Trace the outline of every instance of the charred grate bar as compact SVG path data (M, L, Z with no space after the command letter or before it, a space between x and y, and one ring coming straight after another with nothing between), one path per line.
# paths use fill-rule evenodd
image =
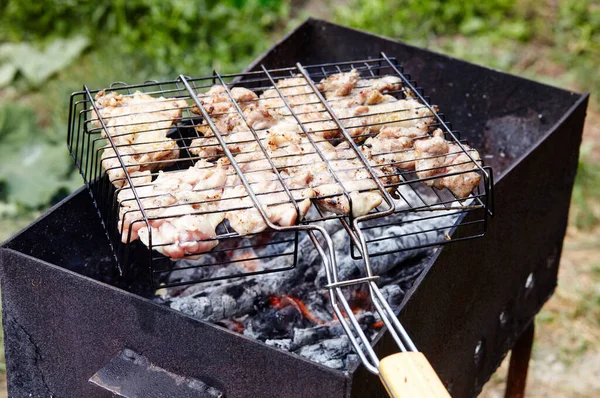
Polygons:
M433 242L417 237L430 231L442 231L442 238L456 229L469 228L457 241L485 235L488 217L492 212L492 174L450 124L397 63L383 53L375 59L273 69L198 78L181 77L176 80L135 85L113 84L109 89L92 91L87 88L72 95L68 147L89 189L111 243L121 274L135 263L150 267L154 284L174 285L201 282L207 279L178 281L172 275L198 267L216 267L252 260L264 262L277 257L292 259L287 267L252 270L218 277L239 277L293 268L296 263L299 238L305 233L323 235L322 222L341 222L352 243L352 257L368 263L370 258L399 251L448 243L448 238ZM375 152L368 144L385 127L420 125L423 135L413 135L412 139L427 139L440 132L453 149L442 156L462 156L462 161L450 167L437 160L441 155L416 156L412 147ZM395 101L375 104L361 115L356 104L347 108L359 114L343 113L339 103L347 101L350 96L339 96L314 82L353 72L359 77L351 93L362 94L386 76L394 76L396 84L381 92ZM481 180L473 192L457 196L452 190L429 187L445 178L468 176L476 173ZM317 163L322 166L323 180L329 188L307 193L307 184L297 182L299 172ZM287 131L271 134L282 125L268 125L273 113L284 118L302 140L277 146L276 140L286 138ZM394 235L392 226L404 223L420 223L420 219L440 221L434 229ZM175 237L163 231L180 223L193 224L198 228ZM383 240L410 240L411 245L398 245L394 251L378 251ZM195 265L193 261L204 252L218 253L215 263ZM367 196L381 202L366 211L355 204ZM465 213L477 213L467 223L454 225L455 217ZM387 225L389 232L374 236L364 232ZM429 162L430 168L415 173L414 162ZM332 159L327 150L343 148L339 159ZM282 209L287 221L278 221L272 209ZM242 224L249 215L258 226L247 228ZM202 224L216 224L213 231L202 231ZM401 216L410 213L422 215L408 219ZM188 259L183 266L171 259ZM212 186L196 183L213 180ZM182 192L181 185L191 185Z

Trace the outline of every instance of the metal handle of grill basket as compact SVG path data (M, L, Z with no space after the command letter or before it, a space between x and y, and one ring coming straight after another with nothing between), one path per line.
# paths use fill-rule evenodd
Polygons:
M379 366L379 371L380 377L390 396L395 398L430 397L451 397L437 375L435 371L423 353L407 351L391 355L381 360Z

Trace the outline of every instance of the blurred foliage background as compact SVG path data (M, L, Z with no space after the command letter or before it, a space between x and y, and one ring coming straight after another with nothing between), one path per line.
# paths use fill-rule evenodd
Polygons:
M226 72L239 71L277 39L310 15L391 37L491 67L507 71L555 85L592 93L584 144L573 200L571 228L597 237L600 218L600 156L597 149L600 141L600 2L592 0L333 0L329 2L268 0L111 0L0 0L0 242L35 219L41 212L83 183L75 171L65 146L69 96L86 84L92 88L105 87L114 81L139 82L149 79L169 79L181 74L198 76L210 73L213 68ZM592 299L600 306L600 284L592 284ZM592 261L599 270L597 255ZM549 323L555 318L544 317ZM592 320L598 327L600 320Z

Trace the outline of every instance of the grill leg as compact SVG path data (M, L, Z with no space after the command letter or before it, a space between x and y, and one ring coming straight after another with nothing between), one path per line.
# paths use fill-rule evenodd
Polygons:
M519 338L512 350L510 360L505 397L506 398L524 398L528 368L534 336L534 322L532 321Z

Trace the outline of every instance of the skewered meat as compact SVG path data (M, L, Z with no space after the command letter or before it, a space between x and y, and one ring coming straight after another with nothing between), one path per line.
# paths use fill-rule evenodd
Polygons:
M169 161L179 158L179 150L176 142L166 136L171 126L181 118L182 110L188 105L185 101L162 97L156 98L138 91L129 96L111 92L100 91L95 98L95 102L107 130L102 132L103 136L110 135L119 152L123 152L129 159L125 165L128 169L133 166L132 171L157 170L173 163ZM117 188L122 186L121 173L114 166L121 166L112 148L107 148L103 157L106 161L102 164L110 169L109 178ZM93 109L91 121L95 127L103 126Z

